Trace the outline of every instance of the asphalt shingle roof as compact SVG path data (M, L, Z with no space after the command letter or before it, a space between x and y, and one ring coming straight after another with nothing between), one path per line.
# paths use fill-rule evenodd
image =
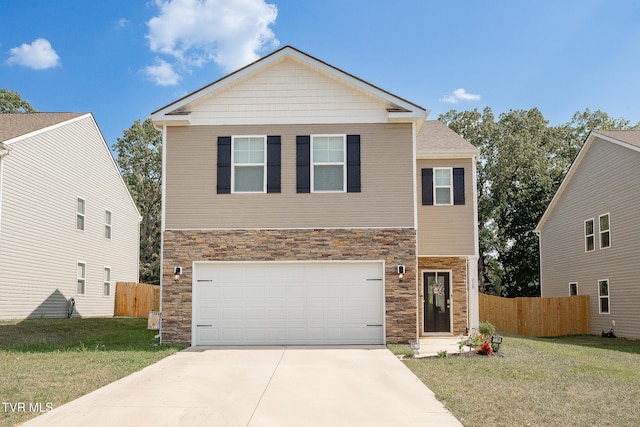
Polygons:
M635 146L640 147L640 130L613 130L609 131L594 131L594 133L603 135L623 142Z
M477 149L471 144L443 123L437 120L426 120L417 136L416 143L416 148L417 154L427 154L435 152L446 152L457 153L461 152L473 154L477 153Z
M0 114L0 142L4 142L23 135L60 123L73 119L87 113L71 113L68 112L64 113L4 113Z

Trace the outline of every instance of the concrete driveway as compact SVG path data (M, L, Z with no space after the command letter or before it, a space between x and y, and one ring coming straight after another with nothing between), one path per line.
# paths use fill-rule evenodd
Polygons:
M430 390L388 350L382 347L315 348L303 347L215 348L198 347L184 350L140 371L27 422L24 426L155 426L368 426L461 426L457 419L447 411Z

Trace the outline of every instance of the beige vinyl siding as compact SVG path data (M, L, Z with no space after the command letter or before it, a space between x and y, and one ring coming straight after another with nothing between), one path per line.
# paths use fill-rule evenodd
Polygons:
M166 194L165 229L258 228L324 228L347 227L414 227L413 204L412 124L346 124L324 125L212 126L169 127L167 132L166 163ZM357 134L361 136L361 193L296 194L296 136L313 134ZM217 137L233 135L281 135L281 194L216 194Z
M579 294L590 294L591 332L597 334L610 328L612 320L616 321L616 333L621 336L640 338L640 200L638 196L640 187L640 174L637 169L640 164L640 153L603 140L595 140L582 160L541 230L541 271L542 297L568 296L570 282L577 282ZM611 247L600 250L598 216L610 212ZM598 280L609 279L610 314L598 314ZM594 217L596 243L594 251L585 252L584 221Z
M320 70L293 58L284 58L267 66L255 74L238 79L213 97L205 98L197 103L197 107L192 109L191 118L193 124L222 125L231 124L282 123L284 119L288 123L338 123L380 122L388 119L388 104Z
M475 245L474 241L475 231L473 193L473 176L472 159L445 159L417 160L416 181L418 185L418 252L419 256L470 255L475 254ZM422 168L439 168L441 167L453 168L464 167L465 195L465 204L448 206L422 206Z
M108 297L103 296L104 266L111 267L111 283L118 281L138 281L138 214L107 148L91 116L86 116L81 119L11 144L11 154L4 158L4 181L0 237L0 318L49 317L63 317L66 312L66 299L73 297L76 301L76 311L83 316L113 316L114 289ZM84 295L76 295L76 270L78 261L86 263L86 290ZM86 200L85 231L76 230L76 206L77 196ZM104 238L105 208L112 212L112 240Z

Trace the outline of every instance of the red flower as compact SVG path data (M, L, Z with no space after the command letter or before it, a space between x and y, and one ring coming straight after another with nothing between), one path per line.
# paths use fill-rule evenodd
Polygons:
M479 349L477 352L478 354L485 355L489 355L493 353L493 350L490 344L487 340L484 340Z

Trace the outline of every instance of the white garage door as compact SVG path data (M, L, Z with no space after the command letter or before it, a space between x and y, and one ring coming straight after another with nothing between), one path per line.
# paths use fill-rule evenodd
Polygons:
M194 262L193 305L193 345L267 345L298 344L384 344L383 262L268 262L246 263Z

